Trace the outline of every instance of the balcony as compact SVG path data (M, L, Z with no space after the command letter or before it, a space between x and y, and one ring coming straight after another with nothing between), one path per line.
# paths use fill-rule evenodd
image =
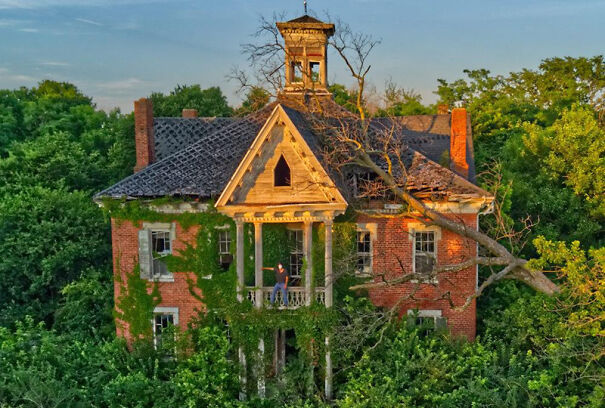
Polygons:
M307 298L305 290L305 287L299 287L296 286L292 287L288 287L287 293L288 299L288 306L286 307L283 300L281 291L277 291L274 306L278 309L285 309L292 310L297 309L307 304L306 300ZM325 305L325 287L316 287L314 290L314 296L317 303ZM266 287L261 287L262 295L262 304L270 304L270 297L274 287ZM257 289L254 287L245 287L246 298L256 305Z

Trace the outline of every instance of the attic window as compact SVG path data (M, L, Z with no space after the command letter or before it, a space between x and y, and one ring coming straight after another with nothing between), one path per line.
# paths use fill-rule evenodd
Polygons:
M283 155L282 155L278 161L275 167L274 172L274 186L277 187L287 186L291 186L291 173L290 168L287 163Z

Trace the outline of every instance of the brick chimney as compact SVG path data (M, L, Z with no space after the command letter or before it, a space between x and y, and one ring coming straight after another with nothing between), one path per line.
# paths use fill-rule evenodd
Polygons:
M467 160L467 131L468 127L467 123L468 117L467 112L465 108L454 108L451 112L451 126L450 149L450 168L456 173L463 177L468 179L469 167Z
M183 109L182 112L182 117L185 118L194 118L198 117L198 113L196 109Z
M135 136L136 158L136 164L133 171L136 173L155 161L155 147L153 131L153 112L152 101L146 98L142 98L134 102Z

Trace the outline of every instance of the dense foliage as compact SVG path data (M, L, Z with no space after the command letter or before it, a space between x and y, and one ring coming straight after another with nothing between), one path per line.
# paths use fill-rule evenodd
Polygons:
M467 71L468 78L452 82L440 81L438 94L444 103L463 102L472 115L477 165L480 171L498 169L503 179L499 187L506 222L520 226L528 214L536 224L516 250L525 253L536 266L556 272L563 293L551 299L512 282L499 283L482 296L479 305L479 338L472 344L393 322L379 331L366 330L373 309L366 298L340 295L335 314L321 321L342 338L334 355L336 406L350 407L407 406L411 407L528 406L600 407L605 397L605 278L603 274L604 160L603 92L605 85L602 57L545 59L538 69L494 77L486 70ZM233 341L247 326L240 320L223 321L228 314L204 316L198 326L157 351L142 341L130 351L114 334L109 222L90 196L132 172L133 163L133 116L100 111L71 84L45 81L33 89L0 90L0 232L0 305L4 313L0 318L0 406L28 407L275 406L321 406L321 384L308 383L309 357L315 365L313 335L320 339L313 320L321 311L311 308L295 323L275 312L266 316L267 324L297 324L304 335L297 347L309 347L300 359L289 360L286 372L268 383L269 400L238 403L238 371ZM196 108L201 116L222 116L255 111L269 99L262 90L253 90L240 110L229 107L219 88L202 89L198 86L179 86L170 95L152 94L156 115L180 116L182 108ZM417 95L392 87L381 115L431 113L435 108L423 106ZM337 102L349 107L355 95L338 84L332 88ZM212 258L202 256L214 238L201 235L196 259L203 263ZM285 239L285 232L277 227L266 235L267 241ZM479 176L487 186L495 180L493 170ZM221 275L217 261L201 267ZM344 222L337 240L346 241L349 232ZM229 221L207 218L205 224ZM137 291L137 275L129 286ZM201 223L193 217L185 223Z

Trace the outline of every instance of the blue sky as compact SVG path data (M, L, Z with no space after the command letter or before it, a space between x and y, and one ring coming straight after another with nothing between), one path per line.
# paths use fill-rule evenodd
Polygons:
M238 105L241 97L236 94L236 84L228 81L225 76L235 64L245 69L247 62L240 49L241 44L250 41L260 15L270 16L274 11L284 11L290 19L302 15L302 0L195 0L0 0L0 88L15 88L21 85L31 86L45 78L73 82L105 110L118 105L125 112L132 111L132 101L153 91L169 91L177 85L198 83L205 87L220 85L232 104ZM309 9L321 17L326 11L341 18L356 29L380 38L382 42L373 54L369 80L379 93L387 79L421 94L427 103L434 103L437 78L452 80L462 77L462 69L487 68L496 74L536 67L541 59L556 56L591 56L605 53L605 0L599 0L331 0L309 0ZM351 81L337 57L331 56L329 70L329 80L351 85Z

